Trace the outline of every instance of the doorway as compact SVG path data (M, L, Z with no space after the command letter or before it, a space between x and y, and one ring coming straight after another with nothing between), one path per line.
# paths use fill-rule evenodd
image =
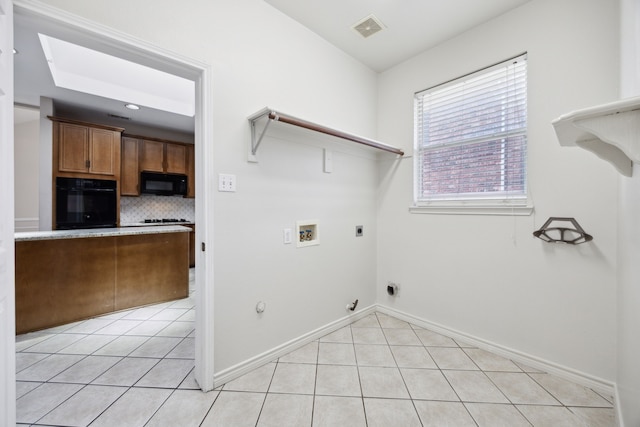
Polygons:
M203 119L210 116L211 107L210 82L210 70L207 64L186 58L150 45L128 36L103 28L98 29L85 21L51 9L18 0L14 4L14 15L36 20L46 26L56 28L66 36L67 40L72 42L74 37L96 50L168 73L180 76L195 82L195 175L196 189L195 220L198 225L196 229L196 259L195 282L196 295L195 342L195 377L200 388L204 391L213 389L213 255L211 248L212 224L206 221L212 211L212 200L208 197L213 167L211 135L211 121Z

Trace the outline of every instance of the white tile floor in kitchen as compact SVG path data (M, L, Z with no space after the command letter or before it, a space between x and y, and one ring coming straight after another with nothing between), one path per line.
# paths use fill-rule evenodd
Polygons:
M188 299L122 312L17 337L17 425L62 426L171 426L350 426L388 427L429 426L614 426L613 398L586 388L380 313L372 314L259 368L208 393L199 392L192 376L194 361L194 313L193 294Z

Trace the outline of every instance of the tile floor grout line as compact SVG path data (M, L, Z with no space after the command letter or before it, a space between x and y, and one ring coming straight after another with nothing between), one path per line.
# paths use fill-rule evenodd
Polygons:
M409 396L412 406L419 421L422 427L424 427L424 423L416 406L415 401L409 388L407 384L404 376L396 358L396 357L391 350L391 345L385 333L384 332L384 328L382 328L383 334L387 342L387 346L390 352L395 363L401 378ZM410 327L410 329L420 343L421 342L414 329Z
M368 427L369 422L368 420L367 413L366 409L364 392L362 386L362 382L360 372L360 367L358 363L357 354L355 350L355 339L353 333L353 323L349 324L349 329L351 337L351 343L353 348L356 365L356 370L358 377L358 382L360 390L360 398L364 415L365 427ZM376 319L377 322L377 316Z
M279 358L275 360L275 365L273 372L272 372L270 380L266 390L264 394L264 398L259 412L256 420L255 427L257 427L258 424L266 403L267 398L269 393L269 388L270 390L277 369L278 363Z

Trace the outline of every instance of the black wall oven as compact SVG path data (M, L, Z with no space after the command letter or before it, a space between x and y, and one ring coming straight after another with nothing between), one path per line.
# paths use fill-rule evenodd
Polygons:
M106 228L117 226L117 184L115 180L104 180L57 177L56 182L56 229Z

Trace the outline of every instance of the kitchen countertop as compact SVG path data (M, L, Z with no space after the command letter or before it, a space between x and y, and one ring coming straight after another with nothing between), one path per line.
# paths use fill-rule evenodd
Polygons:
M29 232L19 232L15 233L15 241L49 240L56 239L89 238L96 237L119 236L125 235L148 234L170 233L181 232L190 232L192 228L176 225L172 225L159 224L155 225L130 227L86 229L62 230L43 231Z

